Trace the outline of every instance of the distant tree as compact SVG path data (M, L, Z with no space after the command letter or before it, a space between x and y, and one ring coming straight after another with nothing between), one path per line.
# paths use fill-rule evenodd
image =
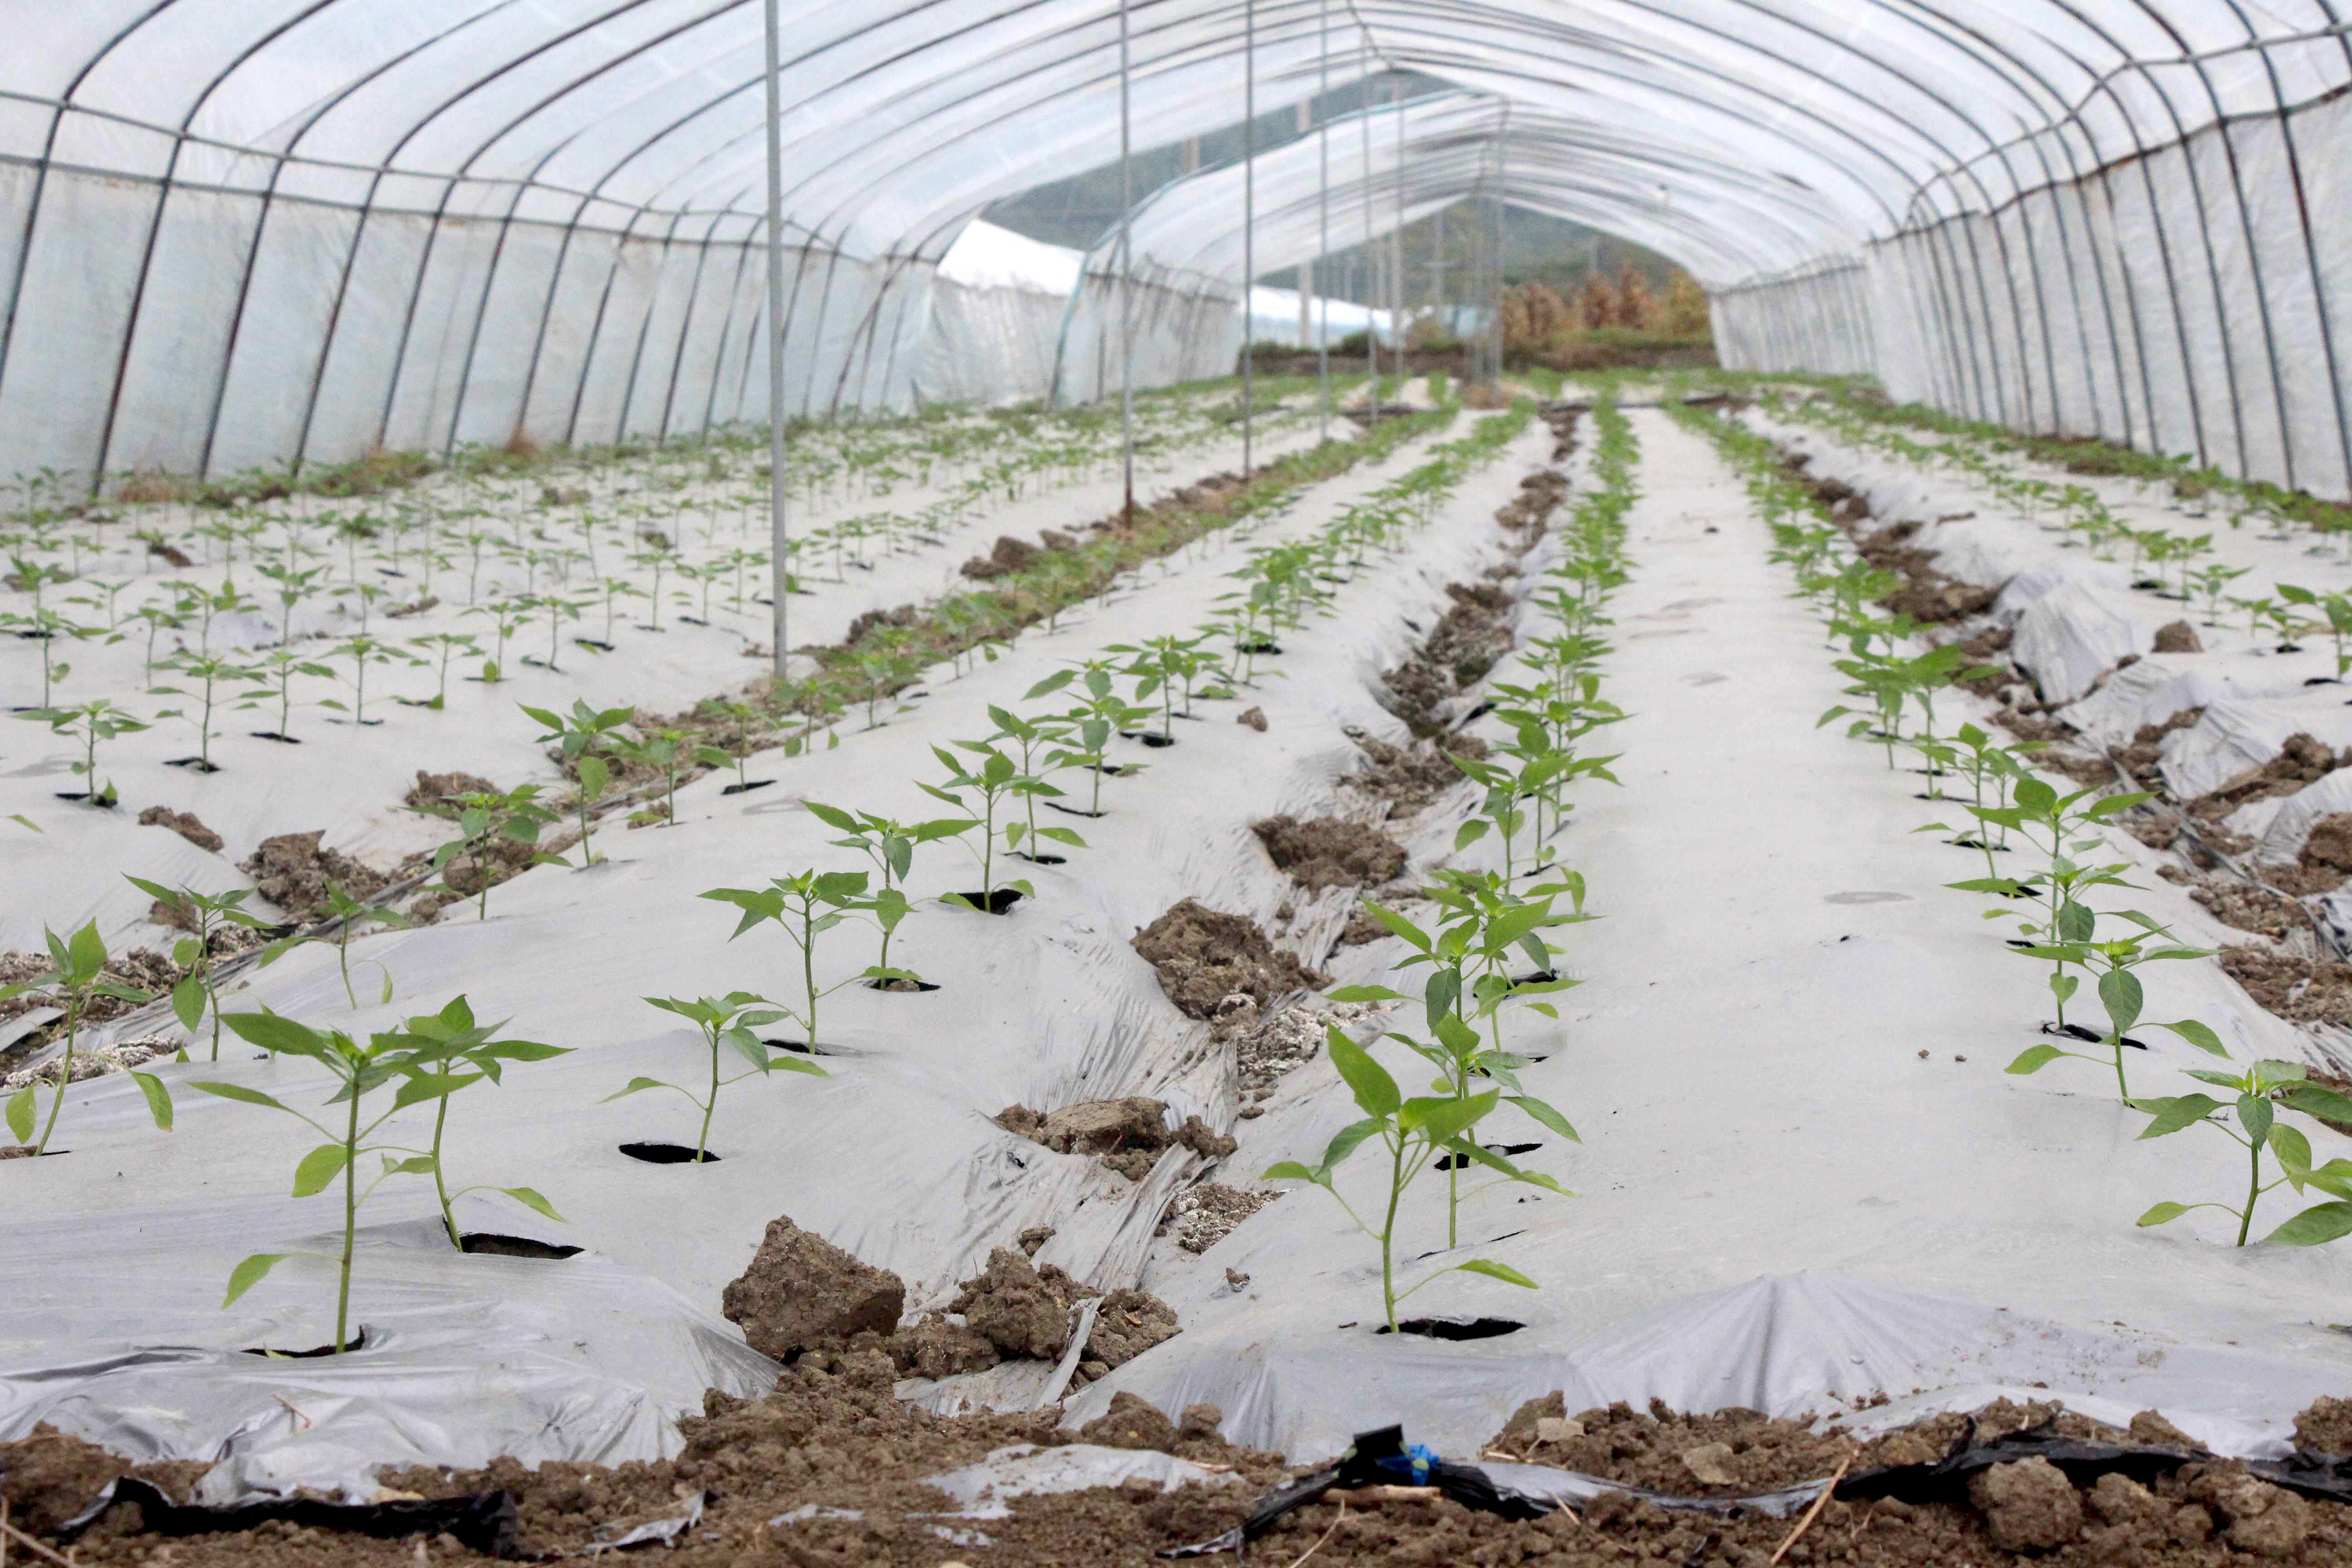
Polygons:
M1580 325L1586 331L1599 330L1620 325L1618 292L1606 275L1596 270L1588 276L1577 295L1575 308Z
M1632 330L1647 331L1655 327L1658 311L1657 302L1652 294L1645 276L1629 261L1622 266L1617 288L1616 325Z
M1673 335L1693 337L1708 335L1711 330L1709 303L1706 293L1687 272L1676 269L1663 310L1663 330Z

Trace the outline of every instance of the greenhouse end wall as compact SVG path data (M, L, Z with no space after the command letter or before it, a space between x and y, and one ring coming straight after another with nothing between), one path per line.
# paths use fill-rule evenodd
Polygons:
M2080 179L2047 184L1997 210L1914 226L1854 256L1791 275L1721 289L1712 297L1719 355L1733 369L1874 374L1895 399L2040 434L2102 438L2336 500L2352 496L2352 429L2344 393L2352 331L2352 168L2336 152L2352 143L2352 101L2340 93L2287 114L2238 118Z

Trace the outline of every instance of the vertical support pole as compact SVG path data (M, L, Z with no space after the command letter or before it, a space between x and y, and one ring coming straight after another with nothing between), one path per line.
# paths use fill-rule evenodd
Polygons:
M785 381L783 361L782 185L781 151L780 58L778 0L764 0L764 98L767 195L767 337L769 384L772 673L778 683L787 679L790 582L786 505Z
M1328 270L1329 244L1329 138L1328 98L1329 80L1328 0L1318 0L1318 80L1317 107L1323 122L1318 136L1318 220L1317 262L1318 272ZM1320 415L1320 442L1328 442L1330 435L1331 394L1329 374L1328 299L1327 293L1318 295L1318 400ZM1322 289L1328 290L1331 280L1327 275L1321 279Z
M1117 281L1120 350L1122 465L1123 489L1122 528L1132 531L1135 519L1133 403L1133 363L1130 248L1132 197L1129 15L1128 0L1120 0L1118 11L1120 216L1118 244L1118 269ZM1197 166L1197 142L1188 144L1188 157Z
M1360 149L1361 166L1362 253L1364 260L1366 337L1367 341L1368 412L1370 422L1376 424L1380 416L1380 377L1376 308L1378 296L1372 216L1373 179L1371 159L1370 112L1371 107L1369 33L1360 33Z
M1404 319L1405 284L1405 129L1402 110L1402 80L1401 76L1391 79L1391 102L1396 123L1395 139L1396 167L1394 176L1396 206L1395 224L1391 238L1391 260L1390 288L1391 321L1397 337L1395 354L1400 379L1400 394L1410 371Z
M1255 273L1255 0L1244 0L1244 273L1241 294L1244 342L1243 354L1243 474L1245 479L1252 472L1254 458L1254 318L1252 304Z

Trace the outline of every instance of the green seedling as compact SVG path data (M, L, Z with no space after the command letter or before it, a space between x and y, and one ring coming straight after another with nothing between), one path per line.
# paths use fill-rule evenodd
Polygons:
M556 814L540 803L541 787L526 783L508 792L472 792L455 796L459 837L436 848L431 864L443 877L446 890L463 897L471 892L478 895L478 917L486 921L488 890L498 879L494 850L506 843L532 848L524 864L562 863L557 858L535 851L543 828L557 820ZM457 887L452 869L461 858L478 888Z
M701 1031L711 1061L708 1097L699 1097L679 1086L645 1077L633 1078L625 1088L606 1099L607 1102L647 1089L667 1089L681 1094L703 1111L693 1163L705 1163L710 1122L720 1089L746 1078L784 1071L824 1077L828 1075L815 1064L793 1054L772 1052L752 1031L789 1016L789 1012L751 993L737 992L719 999L644 998L649 1005L687 1019ZM723 1079L721 1045L731 1047L751 1063L751 1070Z
M819 1047L817 1016L820 999L851 982L820 989L814 973L814 950L816 937L866 909L866 872L822 872L813 869L787 878L772 879L770 887L759 889L717 889L707 890L698 896L732 905L742 912L730 941L765 921L775 921L800 951L805 1007L801 1015L812 1052ZM877 972L870 969L858 978L877 978Z
M571 1048L528 1041L495 1038L506 1023L478 1023L467 997L461 994L435 1013L410 1016L394 1037L406 1047L422 1082L437 1079L435 1124L428 1152L446 1231L454 1247L464 1246L454 1219L453 1198L476 1191L497 1191L560 1223L568 1223L540 1192L529 1187L499 1187L485 1184L448 1190L443 1152L449 1102L456 1092L483 1079L500 1085L506 1062L536 1062L570 1053Z
M274 705L280 715L275 736L290 742L291 682L297 675L332 679L335 672L282 646L262 656L262 662L255 673L259 684L243 695L236 706L241 710L266 710Z
M340 1128L324 1123L268 1094L239 1084L199 1080L191 1087L215 1097L269 1109L298 1118L327 1139L298 1163L292 1191L294 1197L316 1195L341 1179L343 1213L336 1319L334 1353L342 1354L347 1345L352 1261L359 1208L383 1181L397 1175L432 1173L436 1163L428 1152L404 1145L369 1142L384 1122L403 1109L453 1092L446 1079L425 1071L401 1036L378 1034L365 1047L341 1031L319 1031L268 1011L226 1016L231 1031L273 1056L298 1056L319 1062L339 1086L324 1104L346 1106ZM325 1255L290 1252L251 1254L232 1269L223 1306L230 1306L289 1257ZM388 1085L397 1085L391 1105L363 1121L365 1097ZM362 1188L358 1168L365 1154L379 1155L382 1169Z
M830 842L835 846L858 849L873 862L882 880L868 900L866 909L880 931L880 953L873 973L884 980L919 979L913 972L890 968L889 951L892 935L911 908L903 891L916 849L926 844L956 838L981 824L972 818L943 818L908 825L871 813L847 811L812 800L803 803L812 815L846 836Z
M330 881L326 888L328 905L326 919L333 923L331 931L299 932L273 942L263 952L259 963L265 968L300 946L329 942L336 948L339 971L351 1009L359 1010L350 966L350 941L356 931L371 924L403 930L414 924L408 917L388 907L370 905L353 897L338 883ZM378 960L374 962L382 979L378 1005L392 1001L394 988L391 970Z
M215 973L214 941L217 933L230 927L250 931L266 930L266 922L240 907L255 889L239 888L218 895L205 895L184 885L175 889L126 874L126 879L155 900L171 924L192 933L175 942L172 962L185 973L169 994L173 1014L194 1041L208 1009L213 1018L209 1059L218 1061L220 1021L219 999Z
M2071 858L2103 844L2095 829L2121 812L2152 798L2146 791L2100 796L2095 787L2063 795L2037 776L2016 779L2010 806L1969 806L1979 822L2018 832L2049 862L2040 888L2018 879L1995 877L1948 884L1958 890L1992 893L2011 900L2038 893L2044 901L2044 916L2038 921L2019 918L2025 936L2062 943L2088 940L2091 916L2078 895L2098 886L2130 887L2122 878L2126 863L2084 864ZM2050 985L2057 1001L2059 1026L2064 1026L2064 1005L2080 981L2065 973L2066 962L2055 960ZM1996 909L1986 917L2018 916L2014 910ZM2078 906L2080 914L2066 916L2068 906Z
M1066 715L1076 746L1068 753L1073 763L1091 769L1093 780L1087 816L1101 817L1100 792L1111 736L1150 717L1150 710L1131 704L1116 694L1113 670L1107 662L1098 660L1045 678L1028 690L1024 700L1034 700L1077 683L1083 695Z
M1327 1028L1327 1050L1364 1117L1338 1132L1313 1166L1286 1160L1266 1169L1263 1180L1308 1182L1328 1192L1357 1226L1381 1247L1383 1306L1390 1331L1398 1331L1397 1305L1446 1272L1466 1272L1532 1289L1537 1284L1518 1270L1486 1259L1473 1259L1437 1270L1401 1293L1397 1288L1394 1258L1398 1212L1405 1191L1434 1158L1450 1153L1455 1167L1471 1162L1498 1171L1505 1180L1572 1196L1549 1176L1521 1169L1476 1143L1473 1129L1498 1104L1499 1091L1491 1089L1468 1098L1405 1098L1393 1078L1368 1053L1335 1026ZM1388 1187L1379 1228L1369 1226L1336 1187L1335 1172L1359 1147L1376 1139L1389 1153Z
M662 820L675 826L675 792L679 774L691 763L685 732L675 729L664 729L635 737L615 736L611 742L616 754L630 763L659 772L666 780Z
M364 717L364 700L367 672L371 667L397 665L414 668L424 662L395 645L387 644L363 633L345 640L331 651L331 656L350 662L353 701L348 710L338 699L324 699L319 706L335 710L350 712L354 725L368 726L383 723L381 720L370 721Z
M964 796L968 791L981 801L982 844L977 853L982 868L982 885L977 900L958 892L946 895L946 900L992 913L995 910L997 888L992 876L992 858L999 813L1008 800L1024 799L1038 794L1058 795L1061 792L1029 774L1023 773L1007 755L984 742L958 741L953 745L972 754L974 764L969 767L950 750L934 745L933 753L949 775L943 785L918 783L926 793L961 809L971 809ZM1007 889L1029 897L1034 890L1025 881L1008 882Z
M62 641L78 641L103 637L110 642L120 640L120 634L110 635L105 628L85 626L64 617L53 609L39 608L27 615L0 612L0 627L14 630L20 637L37 640L42 662L42 689L38 708L47 709L53 705L53 687L66 680L73 667L55 658Z
M194 689L163 685L152 689L152 694L197 698L201 705L194 714L178 708L159 710L156 719L177 718L194 724L199 730L198 768L204 772L216 771L209 757L209 742L215 732L210 728L221 685L254 682L262 677L259 668L205 655L182 653L162 661L159 667L194 683Z
M2192 1126L2210 1125L2248 1150L2248 1184L2243 1204L2158 1202L2137 1218L2139 1227L2158 1226L2199 1208L2216 1208L2238 1220L2235 1246L2246 1246L2257 1204L2264 1194L2284 1184L2299 1194L2315 1187L2332 1198L2305 1209L2277 1226L2264 1241L2293 1246L2322 1245L2352 1232L2352 1162L2338 1157L2315 1167L2307 1136L2277 1120L2281 1107L2336 1124L2352 1122L2352 1100L2309 1081L2303 1065L2262 1059L2241 1070L2191 1069L2189 1076L2226 1091L2228 1100L2202 1093L2131 1100L2132 1107L2154 1119L2139 1136L2143 1140L2165 1137ZM2193 1043L2227 1061L2227 1054L2209 1030ZM2275 1159L2282 1175L2265 1183L2263 1163L2266 1151Z
M411 646L426 648L431 651L436 673L436 690L434 698L425 700L395 696L394 700L404 705L440 710L446 707L447 671L453 656L479 657L483 651L473 635L441 632L420 636L411 639Z
M32 1137L36 1118L36 1084L27 1083L5 1102L5 1118L10 1132L19 1145L31 1143L36 1156L47 1152L72 1074L79 1028L94 998L108 997L139 1005L152 999L150 994L106 975L109 954L93 921L64 939L46 928L44 934L50 959L50 969L25 982L0 987L0 1002L30 992L62 992L66 994L65 1048L49 1105L37 1144ZM173 1104L168 1091L156 1076L133 1070L129 1075L142 1090L156 1127L168 1131L173 1124Z
M2109 918L2123 920L2139 928L2136 935L2110 941L2091 940L2092 918L2082 905L2066 904L2062 926L2079 934L2020 949L2023 956L2078 967L2095 976L2096 992L2112 1027L2099 1044L2108 1054L2104 1058L2043 1045L2028 1048L2008 1065L2007 1073L2029 1076L2061 1057L2091 1061L2114 1070L2120 1100L2131 1101L2125 1067L2125 1050L2137 1043L2126 1040L2126 1034L2139 1021L2145 1004L2144 987L2135 970L2147 963L2210 957L2214 951L2168 944L2168 931L2138 911L2120 911ZM2219 1048L2209 1029L2194 1020L2154 1024L2208 1049Z
M1020 752L1019 773L1045 784L1048 774L1078 760L1063 743L1071 736L1072 721L1058 715L1026 721L1001 706L990 705L987 712L999 728L988 742L1007 741ZM1074 830L1056 826L1038 827L1034 813L1039 796L1061 793L1048 786L1024 793L1024 822L1006 825L1007 848L1036 861L1039 857L1034 846L1042 839L1077 847L1087 847L1084 838ZM1025 840L1034 847L1024 853L1021 847Z
M1501 1015L1515 1003L1557 1021L1557 1008L1544 998L1579 984L1558 973L1559 954L1544 933L1595 918L1583 911L1583 879L1573 873L1519 896L1496 874L1442 870L1423 891L1439 912L1427 928L1371 900L1363 908L1413 950L1394 967L1400 971L1428 967L1421 998L1431 1039L1426 1042L1398 1031L1395 1037L1440 1070L1433 1088L1458 1100L1469 1099L1484 1082L1509 1090L1508 1101L1540 1125L1572 1141L1580 1141L1572 1125L1549 1103L1526 1094L1516 1075L1528 1059L1502 1049ZM1402 1002L1410 999L1385 985L1360 985L1333 990L1328 996L1341 1002ZM1460 1166L1448 1166L1448 1244L1457 1236ZM1534 966L1530 974L1513 975L1521 961ZM1568 912L1555 907L1562 895L1572 901Z
M593 824L590 807L602 797L610 782L610 767L601 752L622 742L621 730L635 720L634 706L596 710L576 698L570 715L521 704L521 710L546 731L536 738L537 743L558 745L562 761L572 768L578 784L576 804L581 832L582 868L592 866L599 859L589 845Z
M98 699L72 707L35 709L19 716L48 724L53 733L71 739L79 732L84 750L83 759L71 764L73 773L88 781L84 797L92 805L110 808L117 803L117 794L111 781L101 784L96 771L96 749L100 742L148 729L148 725L107 699Z

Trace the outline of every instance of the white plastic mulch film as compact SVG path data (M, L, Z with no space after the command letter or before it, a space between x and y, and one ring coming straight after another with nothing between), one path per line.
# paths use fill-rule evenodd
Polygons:
M598 0L523 6L482 0L9 0L0 76L0 472L223 471L468 442L662 439L766 416L765 343L781 336L793 416L1102 392L1113 381L1111 252L1098 246L1076 287L1066 251L974 285L940 264L987 204L1114 157L1121 97L1119 8L1108 1L783 0L782 19L786 305L771 324L763 298L761 6L752 0ZM1666 253L1710 289L1725 363L1741 368L1874 372L1897 395L2035 430L2102 436L2336 496L2352 488L2344 354L2352 353L2352 229L2342 223L2352 47L2334 0L1541 0L1332 5L1328 0L1135 0L1128 13L1128 135L1142 150L1234 124L1249 59L1261 114L1374 77L1371 135L1343 118L1257 162L1255 264L1272 272L1462 200L1495 199L1587 222ZM1242 337L1240 171L1228 166L1139 193L1129 303L1139 382L1222 373ZM1378 79L1402 70L1451 84L1396 108Z

